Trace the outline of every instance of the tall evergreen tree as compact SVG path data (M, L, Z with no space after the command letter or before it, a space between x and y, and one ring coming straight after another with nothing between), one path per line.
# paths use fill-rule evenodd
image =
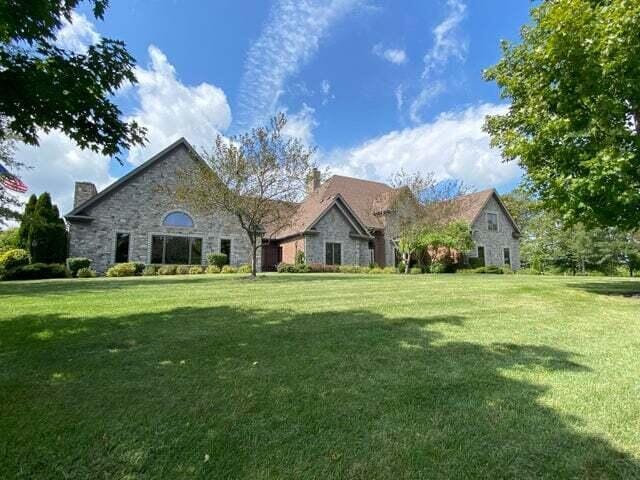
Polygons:
M32 194L29 199L25 206L25 210L22 216L21 223L19 229L19 241L20 247L26 250L30 250L29 243L29 233L32 221L33 214L35 210L37 201L37 196L34 194Z
M26 207L19 233L22 247L29 251L33 262L52 263L59 263L65 261L67 250L67 235L65 225L59 214L57 206L53 205L49 193L45 192L36 199L35 195L32 195Z

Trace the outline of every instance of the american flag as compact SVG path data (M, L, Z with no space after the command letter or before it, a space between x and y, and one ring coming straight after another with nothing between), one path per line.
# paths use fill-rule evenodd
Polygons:
M0 181L6 188L19 193L24 193L28 190L28 186L24 183L17 177L9 172L1 163L0 166Z

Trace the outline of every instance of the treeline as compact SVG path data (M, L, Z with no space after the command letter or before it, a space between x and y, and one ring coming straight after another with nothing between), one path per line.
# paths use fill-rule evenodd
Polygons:
M611 276L635 276L640 272L640 231L630 232L611 227L605 228L589 228L580 223L574 224L563 219L559 214L543 209L540 202L527 192L525 188L519 187L502 198L522 231L521 248L521 262L523 267L537 273L564 273L574 275L601 274Z

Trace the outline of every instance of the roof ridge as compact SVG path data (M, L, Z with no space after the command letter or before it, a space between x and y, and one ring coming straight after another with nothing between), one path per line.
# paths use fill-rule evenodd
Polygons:
M376 184L386 187L390 189L394 188L388 184L384 182L373 180L366 179L355 177L343 175L333 174L325 183L329 182L331 179L336 178L341 178L358 181L360 182L364 182Z

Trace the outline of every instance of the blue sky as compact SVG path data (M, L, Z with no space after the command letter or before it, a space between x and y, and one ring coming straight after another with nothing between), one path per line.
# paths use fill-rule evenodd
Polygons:
M491 149L481 127L484 114L505 111L495 86L482 80L482 69L498 61L501 39L517 40L520 27L529 20L530 1L470 0L376 1L372 0L178 1L113 0L102 22L94 19L85 4L75 15L72 23L64 26L58 38L62 45L79 50L102 36L124 40L138 63L139 84L119 91L116 99L127 117L136 119L149 129L149 145L131 151L125 165L89 152L83 152L57 131L42 136L41 148L19 147L18 158L36 167L23 175L34 191L49 190L65 212L70 205L74 180L90 180L103 187L182 135L199 147L208 147L216 134L231 135L263 122L277 110L286 111L290 118L290 133L318 147L317 161L335 172L385 181L397 169L432 171L442 178L456 177L477 188L493 186L504 192L518 183L520 172L515 164L502 165L499 152Z

